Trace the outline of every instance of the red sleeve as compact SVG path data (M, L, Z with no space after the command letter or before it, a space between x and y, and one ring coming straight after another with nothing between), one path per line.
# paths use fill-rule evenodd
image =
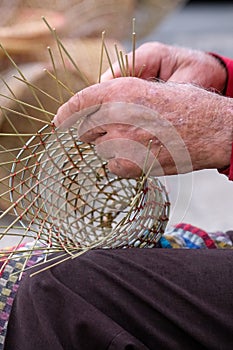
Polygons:
M227 71L227 79L225 91L224 95L228 97L232 97L233 99L233 59L228 58L220 55L214 54L216 53L211 53L211 55L215 56L225 67ZM233 143L232 145L232 151L231 155L230 166L223 170L224 169L218 171L228 176L229 180L233 181Z
M215 57L223 64L227 71L227 78L226 87L224 95L228 97L232 97L233 99L233 59L228 58L214 53L211 53L211 55Z

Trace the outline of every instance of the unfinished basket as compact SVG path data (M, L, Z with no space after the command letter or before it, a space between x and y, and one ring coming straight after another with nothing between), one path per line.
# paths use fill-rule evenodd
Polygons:
M51 55L52 63L52 72L47 71L50 81L54 88L47 91L30 82L8 53L2 48L5 54L18 73L16 80L21 82L27 89L27 93L18 97L16 91L10 87L9 82L3 79L3 84L9 93L2 94L1 108L3 123L9 123L9 130L1 133L0 150L0 164L3 171L0 178L0 204L2 203L2 212L0 216L1 228L1 238L13 236L16 240L15 246L13 250L1 252L0 258L4 259L6 264L9 259L17 259L21 246L20 254L24 254L26 261L33 255L42 252L45 259L53 253L61 253L59 260L75 257L91 249L106 248L155 247L164 231L169 217L169 202L166 190L159 180L143 173L139 179L123 179L109 173L106 162L99 157L92 145L83 143L78 139L76 127L64 131L56 130L51 120L54 115L54 110L50 111L50 102L61 104L65 101L63 92L74 93L67 83L67 70L73 72L66 66L66 58L76 70L83 84L87 83L80 70L60 40L56 37L58 47L64 67L64 82L58 73L54 60L55 56ZM29 248L22 250L22 242L33 241ZM110 55L106 49L106 43L102 41L102 53L104 47L108 60ZM23 121L32 123L24 132ZM13 108L9 106L9 101L14 102ZM20 126L17 122L17 117L21 122ZM10 145L13 138L14 146Z

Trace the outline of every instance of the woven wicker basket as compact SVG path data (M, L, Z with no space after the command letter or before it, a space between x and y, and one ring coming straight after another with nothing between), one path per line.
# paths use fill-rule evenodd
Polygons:
M164 17L172 11L178 6L184 4L187 0L69 0L65 1L61 0L4 0L0 5L0 11L5 14L1 19L0 25L5 26L21 24L27 22L29 26L37 27L40 15L48 16L49 21L55 20L57 29L61 29L65 36L88 37L99 36L102 31L106 30L108 36L120 40L129 38L130 29L132 17L136 17L137 23L137 33L138 37L143 37L160 24ZM24 29L20 27L20 32Z

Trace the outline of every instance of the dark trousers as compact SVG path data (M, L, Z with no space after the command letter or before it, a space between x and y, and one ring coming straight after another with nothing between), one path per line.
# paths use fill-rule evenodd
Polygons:
M70 260L33 277L26 276L20 286L13 307L9 322L5 345L5 350L112 350L177 349L181 350L198 349L233 350L233 250L190 250L168 249L134 249L122 250L98 250L89 252L76 259Z

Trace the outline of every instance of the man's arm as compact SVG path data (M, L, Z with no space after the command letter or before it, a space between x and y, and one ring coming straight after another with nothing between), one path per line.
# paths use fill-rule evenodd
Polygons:
M146 159L149 146L152 163L158 154L158 161L153 163L151 175L168 175L196 170L216 168L220 169L226 167L230 162L232 143L233 105L233 99L202 89L190 84L170 83L157 83L135 78L118 78L88 87L77 94L59 109L54 121L56 125L69 127L78 122L79 138L85 142L95 143L98 154L108 161L110 171L124 177L136 177L140 175Z

